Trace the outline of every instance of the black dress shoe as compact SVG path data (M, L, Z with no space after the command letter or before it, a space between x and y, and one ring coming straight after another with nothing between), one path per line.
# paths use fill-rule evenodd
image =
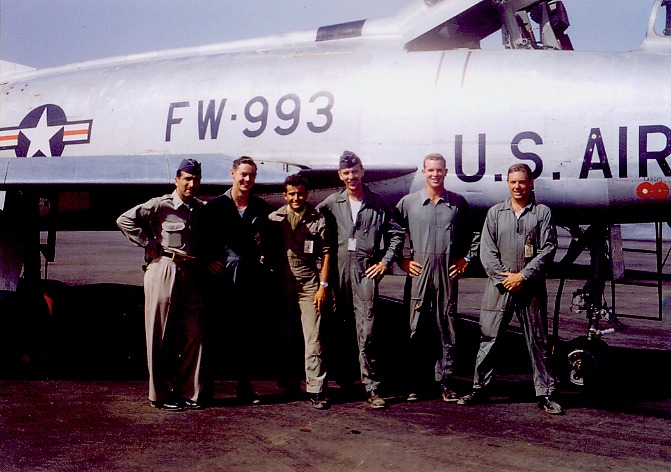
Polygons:
M179 412L184 411L184 407L178 402L170 401L150 401L151 407L163 410L175 412Z
M184 407L178 402L174 401L167 401L163 403L162 409L168 411L173 411L177 412L184 411Z
M184 399L180 402L186 410L201 410L205 409L205 408L204 404L188 399Z

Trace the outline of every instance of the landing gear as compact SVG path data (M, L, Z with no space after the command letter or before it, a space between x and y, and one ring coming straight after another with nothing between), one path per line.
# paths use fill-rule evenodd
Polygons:
M595 390L600 385L600 379L606 367L608 346L603 340L596 338L589 338L586 336L581 336L574 339L570 342L567 350L568 372L568 379L570 383L578 387L591 391Z
M605 335L613 333L617 330L624 330L627 328L625 324L621 322L608 306L603 297L603 290L601 294L601 303L597 304L593 302L592 287L588 281L584 287L573 292L570 311L573 313L586 313L588 322L588 331L587 335L588 339L598 339ZM600 320L604 320L615 327L603 329L599 328Z
M584 230L578 227L569 229L573 237L566 254L560 263L560 271L565 274L583 251L587 249L590 255L590 266L589 279L583 288L574 291L570 310L575 313L585 313L587 320L587 333L570 341L566 352L567 356L563 362L568 362L568 380L571 384L586 389L595 388L604 369L608 345L600 337L615 332L615 327L602 330L598 327L602 319L622 329L626 328L609 308L604 299L605 282L612 279L611 262L607 245L609 230L607 225L593 225ZM561 278L555 306L553 335L555 346L558 338L559 306L565 279Z

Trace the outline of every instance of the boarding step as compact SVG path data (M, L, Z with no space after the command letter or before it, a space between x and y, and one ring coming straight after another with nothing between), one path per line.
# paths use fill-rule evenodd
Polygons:
M664 282L671 282L671 276L664 274L662 226L663 222L655 222L655 242L654 249L647 248L643 243L635 241L628 241L625 247L620 225L611 225L609 229L609 246L612 271L611 288L611 309L613 314L619 317L657 320L662 321L663 295ZM636 286L650 290L650 297L657 300L657 317L638 314L618 313L616 302L618 294L617 285ZM654 257L655 272L625 268L625 258L633 265L640 263ZM633 258L624 254L635 254Z

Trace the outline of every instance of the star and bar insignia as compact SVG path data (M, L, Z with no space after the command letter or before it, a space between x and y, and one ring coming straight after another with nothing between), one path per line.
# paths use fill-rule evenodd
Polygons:
M61 156L66 145L83 144L90 142L92 124L93 120L68 121L62 108L53 104L46 104L32 110L25 116L19 125L14 127L0 128L0 150L14 149L16 157L44 157Z

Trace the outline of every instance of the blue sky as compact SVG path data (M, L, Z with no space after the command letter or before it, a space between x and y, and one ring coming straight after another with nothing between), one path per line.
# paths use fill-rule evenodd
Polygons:
M40 68L126 54L205 44L293 31L364 18L377 18L394 14L406 5L409 0L338 0L329 2L314 0L162 0L0 0L0 59ZM571 22L569 33L576 49L604 51L631 50L640 46L645 36L646 27L653 0L564 0Z

